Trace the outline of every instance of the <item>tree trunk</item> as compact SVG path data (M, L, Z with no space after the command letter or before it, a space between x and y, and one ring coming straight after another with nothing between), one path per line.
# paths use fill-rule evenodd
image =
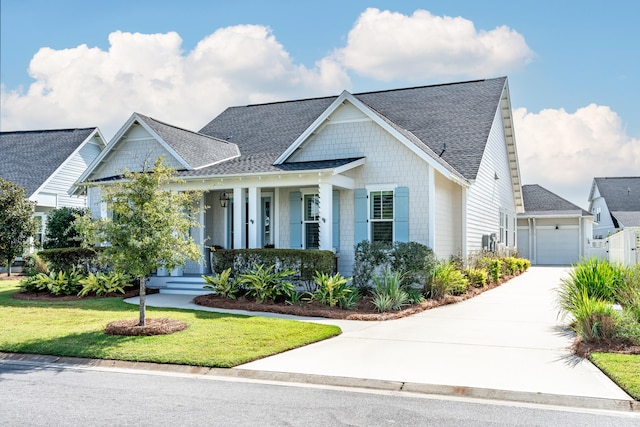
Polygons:
M146 276L141 276L139 279L140 288L139 293L139 303L140 311L139 322L138 326L144 326L146 323Z
M14 259L7 259L7 275L8 277L11 276L12 271L11 267L13 260Z

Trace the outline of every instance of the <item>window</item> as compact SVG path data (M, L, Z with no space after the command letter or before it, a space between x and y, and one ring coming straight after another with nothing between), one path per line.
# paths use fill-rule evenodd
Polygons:
M34 243L38 246L42 245L44 237L44 220L43 216L39 215L35 215L36 227L36 232L35 236Z
M319 223L320 217L319 194L305 194L303 200L303 207L304 215L303 219L304 241L304 245L305 249L319 249Z
M501 209L500 212L499 234L498 241L501 243L507 243L504 241L505 235L505 228L506 230L505 223L505 214Z
M394 204L394 195L393 191L373 191L369 193L370 199L370 220L371 228L370 233L372 242L380 242L393 243Z

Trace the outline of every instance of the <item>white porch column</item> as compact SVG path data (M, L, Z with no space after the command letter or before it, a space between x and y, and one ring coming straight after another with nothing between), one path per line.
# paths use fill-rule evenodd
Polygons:
M435 177L434 168L429 165L428 168L428 196L427 194L428 202L428 245L430 249L436 253L435 229L436 225L435 204Z
M249 234L248 238L249 248L260 248L260 238L259 233L260 229L261 217L260 213L261 189L256 187L248 187L248 216L249 214L248 223L249 221L248 230Z
M319 230L319 249L324 250L333 250L333 185L325 183L319 183L319 211L320 215Z
M233 204L234 238L233 247L236 249L244 248L245 244L245 225L246 221L245 212L245 189L237 187L233 189Z

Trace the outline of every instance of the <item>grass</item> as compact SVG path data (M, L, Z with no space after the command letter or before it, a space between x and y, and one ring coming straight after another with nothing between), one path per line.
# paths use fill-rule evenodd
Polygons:
M636 400L640 400L640 355L605 353L592 353L589 358L592 362Z
M190 326L186 330L169 335L138 337L113 336L102 333L108 322L124 319L137 319L139 311L138 305L129 305L118 298L105 298L63 302L43 302L12 299L11 294L18 290L18 281L0 281L0 351L133 361L140 361L214 367L231 367L338 335L342 331L337 327L289 320L175 309L147 308L147 318L167 317L187 322Z

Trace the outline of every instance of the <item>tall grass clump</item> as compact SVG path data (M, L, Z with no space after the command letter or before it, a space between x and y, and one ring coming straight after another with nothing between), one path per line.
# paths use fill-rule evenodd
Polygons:
M373 297L373 303L379 313L393 310L398 310L410 303L410 296L405 290L402 285L402 274L399 272L393 272L388 268L383 271L381 275L373 277L374 287L372 291Z
M426 286L425 293L431 298L436 299L440 299L449 294L457 295L465 293L469 284L469 280L464 275L457 267L455 263L451 262L441 261L436 265Z

